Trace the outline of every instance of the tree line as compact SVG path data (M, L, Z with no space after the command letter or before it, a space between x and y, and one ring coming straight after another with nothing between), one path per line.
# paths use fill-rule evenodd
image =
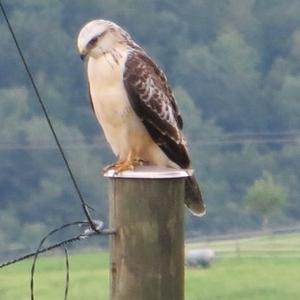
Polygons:
M242 230L258 228L266 221L261 211L253 209L256 195L263 201L275 188L280 196L278 209L267 215L269 224L278 226L295 222L300 217L300 209L298 204L300 171L299 133L300 93L300 7L297 0L249 0L245 1L233 0L188 0L184 2L177 0L144 1L132 0L116 1L93 0L63 1L14 0L3 2L27 61L84 196L102 219L107 220L106 184L101 175L101 168L115 159L106 143L89 106L88 95L83 66L76 49L76 37L81 27L90 20L100 18L112 20L128 30L132 36L164 69L173 88L184 120L184 131L188 141L194 168L201 184L208 208L208 215L200 220L187 214L187 230L202 233L222 233L238 228ZM32 245L50 227L54 227L64 222L83 217L77 197L17 53L16 48L2 16L0 22L1 52L0 71L0 149L1 153L0 168L1 211L0 216L0 249L9 247L16 249ZM260 189L259 181L266 182Z

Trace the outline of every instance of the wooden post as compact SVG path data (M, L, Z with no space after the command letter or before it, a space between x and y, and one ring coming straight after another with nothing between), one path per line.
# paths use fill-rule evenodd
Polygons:
M105 174L110 180L109 196L110 208L110 227L116 229L116 234L111 237L111 270L110 274L111 290L111 300L184 300L184 184L187 174L184 170L161 169L146 167L141 167L134 171L127 171L114 176L111 171Z

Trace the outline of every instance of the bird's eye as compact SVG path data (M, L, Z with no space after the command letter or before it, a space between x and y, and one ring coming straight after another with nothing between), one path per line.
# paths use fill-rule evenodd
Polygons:
M94 37L94 38L90 40L89 45L92 46L93 46L97 43L98 37Z

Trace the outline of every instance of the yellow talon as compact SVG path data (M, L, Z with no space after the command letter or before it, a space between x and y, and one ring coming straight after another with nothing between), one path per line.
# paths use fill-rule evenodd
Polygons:
M104 173L112 169L114 170L116 174L120 173L124 171L130 170L134 170L135 167L139 166L144 164L145 163L141 160L137 158L133 158L133 156L132 152L130 152L127 157L126 160L120 160L113 164L111 164L105 167L103 170Z

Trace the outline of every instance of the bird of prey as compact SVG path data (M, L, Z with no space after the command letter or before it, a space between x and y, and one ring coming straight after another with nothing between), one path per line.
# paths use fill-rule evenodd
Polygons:
M163 71L131 37L127 32L115 23L105 20L93 20L85 25L79 33L77 43L78 48L81 58L86 61L88 82L91 104L97 119L102 127L104 134L114 153L118 157L118 161L107 168L111 168L118 172L133 169L142 162L143 163L166 167L188 169L191 165L185 140L182 132L183 122L174 96ZM189 176L186 181L185 194L185 203L193 214L201 216L206 212L199 187L194 176Z

